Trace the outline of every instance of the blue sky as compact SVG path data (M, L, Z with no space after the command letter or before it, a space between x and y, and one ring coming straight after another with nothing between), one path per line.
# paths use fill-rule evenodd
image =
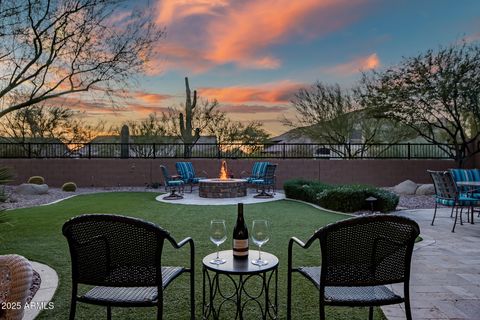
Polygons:
M141 76L134 95L123 111L113 113L107 118L120 123L128 119L139 119L151 112L160 112L183 101L184 85L183 78L188 75L192 88L196 89L203 98L219 100L223 110L227 111L232 119L242 121L261 120L269 132L277 134L287 130L278 121L284 116L294 116L288 101L295 91L318 80L329 83L337 82L346 87L352 86L359 77L361 71L399 64L403 56L412 56L426 50L449 45L464 38L471 42L480 39L480 0L398 0L394 1L366 0L187 0L144 0L141 4L148 5L158 25L166 27L167 35L157 45L157 56L149 65L147 74ZM140 2L132 0L122 10L126 11Z

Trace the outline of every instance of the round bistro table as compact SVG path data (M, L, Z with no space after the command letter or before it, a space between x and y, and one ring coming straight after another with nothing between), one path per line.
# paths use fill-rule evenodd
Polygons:
M226 263L219 265L210 263L216 256L216 252L203 257L203 319L208 319L212 317L219 320L222 307L227 303L233 303L235 306L235 316L231 316L224 319L244 319L244 310L254 308L262 319L277 319L278 305L278 268L279 260L275 255L262 251L262 259L267 260L269 264L262 266L258 266L251 263L251 260L258 257L258 250L250 250L248 258L243 260L233 259L233 250L219 251L219 257L226 260ZM233 291L225 292L222 288L222 283L225 281L233 285ZM246 288L247 283L256 281L256 290L251 290ZM275 288L272 291L273 284Z

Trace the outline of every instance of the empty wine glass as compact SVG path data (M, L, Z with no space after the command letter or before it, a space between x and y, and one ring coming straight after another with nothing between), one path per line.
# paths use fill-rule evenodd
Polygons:
M218 265L222 264L226 262L226 260L219 258L219 246L227 240L226 231L225 220L212 220L210 226L210 239L213 243L217 245L217 253L216 258L210 261L210 263Z
M268 221L264 220L254 220L253 222L252 233L252 241L259 246L259 255L258 259L256 259L252 260L252 264L259 266L263 266L269 263L268 262L268 261L262 259L261 256L261 246L268 242L269 238L269 225Z

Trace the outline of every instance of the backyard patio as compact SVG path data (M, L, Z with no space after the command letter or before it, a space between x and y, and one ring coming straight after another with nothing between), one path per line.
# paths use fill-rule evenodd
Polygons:
M216 249L209 240L208 227L210 219L226 219L228 241L221 247L228 250L231 232L236 216L236 206L214 206L170 204L156 201L157 192L111 192L104 193L81 195L53 204L9 211L13 227L2 227L2 250L6 252L14 252L50 266L57 272L60 280L53 301L55 308L42 312L38 319L66 319L69 311L70 281L70 263L67 244L61 233L61 225L70 218L85 213L115 213L144 219L155 223L170 231L176 241L188 236L193 237L196 247L196 316L201 319L201 270L199 266L201 258ZM396 213L413 219L419 223L423 240L416 244L412 260L411 299L413 319L477 319L480 290L478 255L480 240L476 224L465 223L457 228L456 233L451 233L452 220L449 209L439 209L435 226L430 226L433 209L415 210L400 211ZM287 200L247 205L245 211L247 222L261 218L272 221L271 239L264 249L276 255L280 259L278 288L279 298L279 319L286 318L286 267L288 239L294 235L305 241L317 229L329 223L348 218L346 215L329 212L308 204ZM318 319L318 294L312 285L306 281L294 277L293 288L293 318ZM185 319L189 317L187 277L180 277L165 292L165 319ZM337 308L327 308L327 317L337 319L367 319L368 308ZM144 309L140 308L131 309L113 308L113 318L118 319L130 319L133 313L138 318L153 317L154 313L151 308ZM179 265L186 264L188 260L187 250L174 251L167 244L164 255L166 264ZM318 248L314 246L306 252L296 251L293 258L301 265L318 265ZM375 319L406 319L402 304L382 308L384 315L377 309ZM105 315L105 308L79 304L76 319L88 319L94 316L101 318ZM226 315L221 319L229 319L228 314L233 311L231 305L221 311ZM256 318L255 309L247 312L248 318Z

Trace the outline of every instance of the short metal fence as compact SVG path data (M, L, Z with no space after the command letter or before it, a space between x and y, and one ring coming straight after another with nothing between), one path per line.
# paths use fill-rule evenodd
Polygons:
M449 152L454 147L450 145L436 145L424 143L410 143L388 144L381 143L373 144L350 143L344 144L298 143L232 144L197 143L192 146L179 143L131 143L127 144L117 143L72 143L68 144L58 143L0 143L0 158L85 158L89 159L98 158L222 158L238 159L261 158L276 158L283 159L292 158L315 159L450 159Z

